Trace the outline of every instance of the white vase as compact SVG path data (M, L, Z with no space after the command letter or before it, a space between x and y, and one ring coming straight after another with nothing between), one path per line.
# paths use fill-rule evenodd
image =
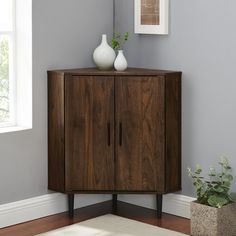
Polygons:
M123 50L118 50L118 54L115 60L114 65L115 69L118 71L123 71L127 69L128 64L126 59L123 53Z
M93 54L93 58L96 65L100 70L108 70L113 68L114 62L116 56L115 51L111 48L107 42L107 36L108 35L104 34L102 36L102 41L100 45L96 48Z

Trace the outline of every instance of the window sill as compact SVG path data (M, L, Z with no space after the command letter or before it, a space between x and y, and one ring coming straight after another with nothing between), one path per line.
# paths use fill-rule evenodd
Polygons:
M15 126L10 126L12 127L3 127L1 128L0 126L0 134L3 133L17 132L18 131L29 130L33 128L29 127Z

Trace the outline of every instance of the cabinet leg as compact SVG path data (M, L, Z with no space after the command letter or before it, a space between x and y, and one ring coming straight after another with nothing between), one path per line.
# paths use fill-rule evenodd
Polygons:
M161 194L157 194L156 197L157 211L157 217L159 220L162 216L162 205L163 195Z
M69 213L69 217L72 218L73 218L74 214L74 194L68 194L68 201Z
M112 210L114 214L117 212L117 194L112 194L112 207L113 209Z

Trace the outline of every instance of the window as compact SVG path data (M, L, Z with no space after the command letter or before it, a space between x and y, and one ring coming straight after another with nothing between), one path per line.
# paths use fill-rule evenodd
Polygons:
M15 39L14 8L14 4L13 0L0 0L0 127L7 126L11 126L15 125L15 92L14 94L15 89L14 87L15 83L14 70L14 51Z
M28 128L32 128L32 0L0 0L0 133L6 131L2 131L4 127L16 127L19 131L19 127ZM11 128L10 131L15 130Z

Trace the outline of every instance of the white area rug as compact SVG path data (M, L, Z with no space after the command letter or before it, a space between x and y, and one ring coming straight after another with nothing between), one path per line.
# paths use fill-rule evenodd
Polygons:
M154 226L125 218L110 214L105 215L79 223L42 234L39 236L182 236L186 234L179 233Z

